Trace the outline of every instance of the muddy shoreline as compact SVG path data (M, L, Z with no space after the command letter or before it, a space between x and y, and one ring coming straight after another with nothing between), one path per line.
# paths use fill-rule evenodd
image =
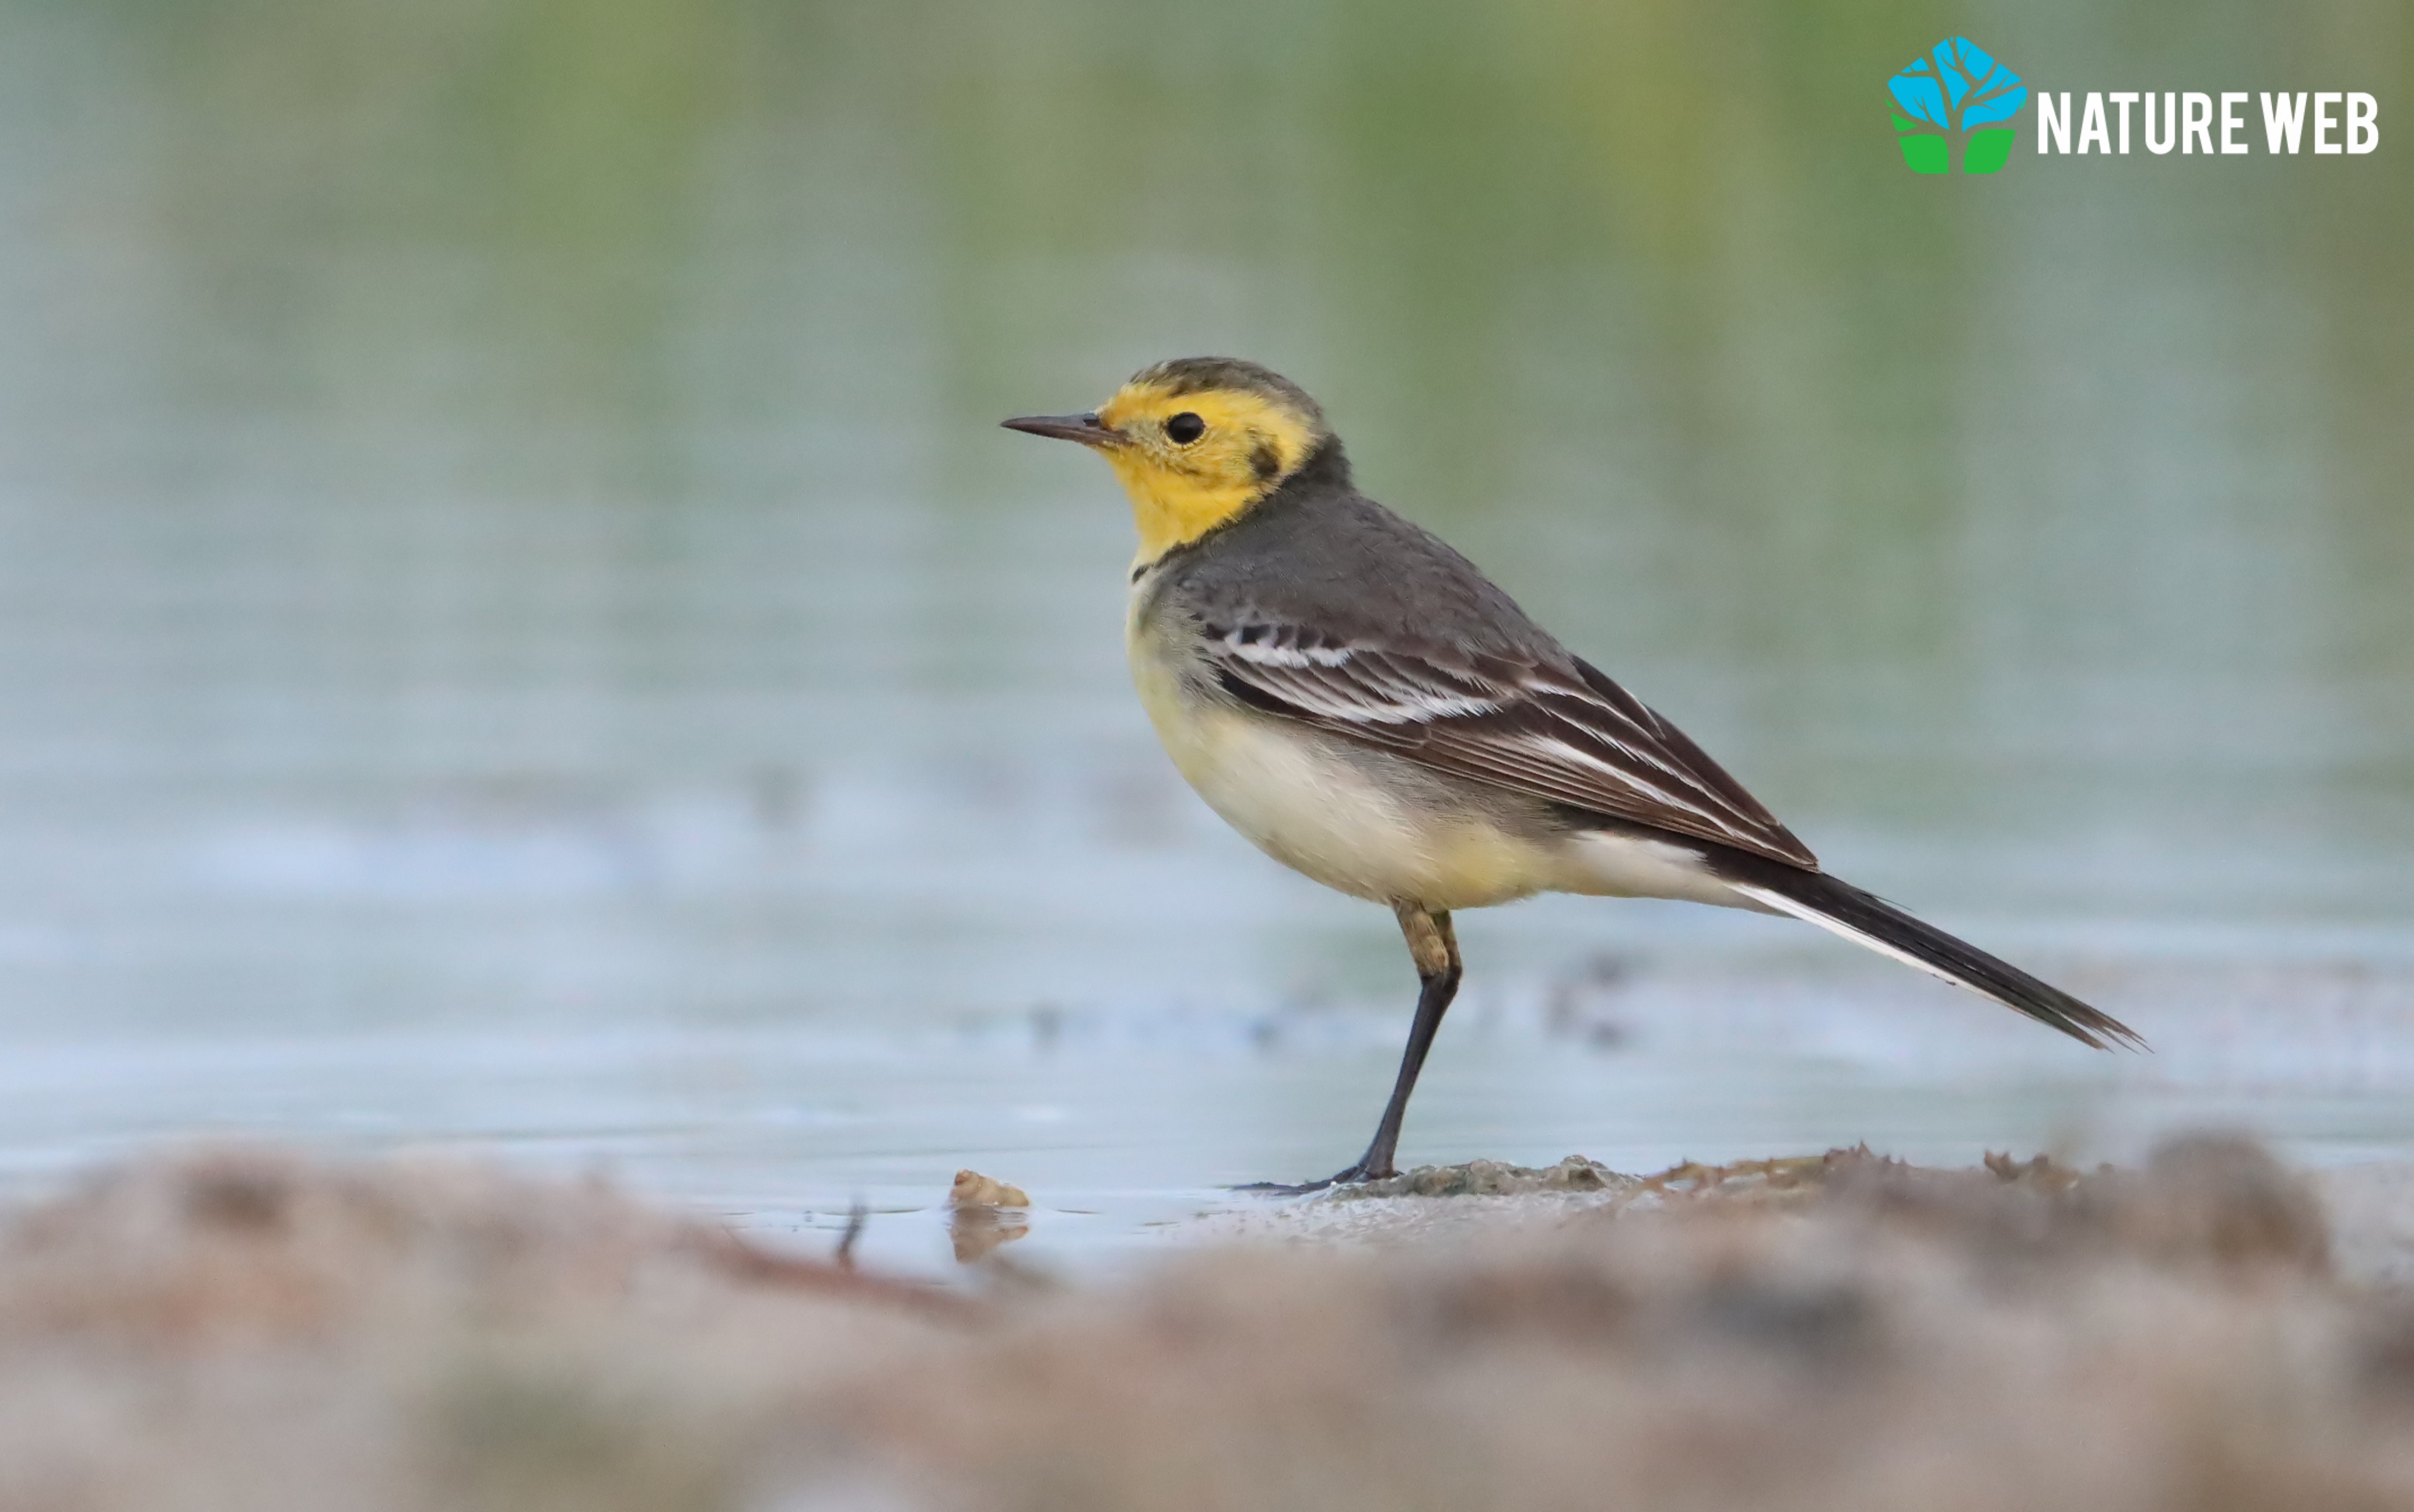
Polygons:
M1596 1170L1461 1167L1419 1178L1454 1196L1345 1194L1204 1220L1175 1254L1112 1282L1062 1282L994 1250L963 1286L938 1286L759 1246L709 1223L644 1205L603 1183L535 1181L491 1166L406 1160L338 1164L264 1149L166 1155L102 1172L0 1225L0 1508L528 1509L1631 1507L2414 1507L2414 1293L2399 1282L2408 1221L2402 1180L2331 1192L2240 1140L2177 1141L2136 1169L2077 1171L2038 1160L1936 1171L1855 1150L1637 1178Z

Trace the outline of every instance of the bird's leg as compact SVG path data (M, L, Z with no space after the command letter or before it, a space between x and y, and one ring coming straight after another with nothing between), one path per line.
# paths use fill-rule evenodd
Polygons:
M1281 1193L1307 1193L1337 1184L1386 1178L1395 1175L1394 1156L1408 1101L1436 1034L1462 980L1463 966L1449 912L1401 901L1393 906L1422 983L1416 1012L1392 1094L1371 1144L1357 1163L1329 1178L1290 1187L1263 1184L1247 1189Z
M1379 1179L1394 1176L1394 1154L1409 1098L1443 1017L1453 1000L1462 977L1462 963L1449 913L1401 902L1394 908L1420 977L1421 989L1416 1012L1392 1094L1371 1144L1356 1164L1332 1178L1336 1181Z

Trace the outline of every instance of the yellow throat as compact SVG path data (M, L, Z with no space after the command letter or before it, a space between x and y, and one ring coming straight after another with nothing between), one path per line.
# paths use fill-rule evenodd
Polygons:
M1244 388L1197 388L1146 372L1127 384L1097 411L1099 422L1120 433L1121 442L1101 448L1131 499L1140 540L1138 561L1145 564L1233 519L1265 497L1303 464L1324 436L1320 418L1274 395ZM1200 427L1194 440L1181 441L1192 424L1191 416Z

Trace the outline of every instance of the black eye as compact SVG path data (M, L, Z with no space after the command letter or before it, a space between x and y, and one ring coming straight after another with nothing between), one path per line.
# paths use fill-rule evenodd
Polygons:
M1204 433L1206 426L1202 419L1194 412L1184 411L1170 418L1165 423L1165 429L1169 437L1177 444L1187 445L1199 439Z

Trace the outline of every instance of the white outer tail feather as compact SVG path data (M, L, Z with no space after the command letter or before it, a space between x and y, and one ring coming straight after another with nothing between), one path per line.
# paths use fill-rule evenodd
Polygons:
M1993 992L1867 933L1844 924L1802 902L1769 888L1732 882L1727 884L1738 893L1777 911L1809 922L1831 933L1984 998L2022 1012L2026 1010Z

